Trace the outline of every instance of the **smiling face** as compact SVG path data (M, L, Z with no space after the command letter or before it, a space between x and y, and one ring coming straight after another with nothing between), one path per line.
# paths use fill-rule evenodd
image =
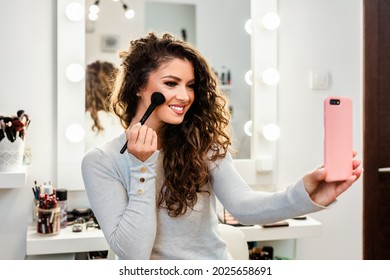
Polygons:
M160 92L165 96L165 101L162 105L157 106L145 123L148 126L157 131L164 123L175 124L180 124L184 119L185 114L186 114L193 102L195 97L194 88L195 79L193 66L189 61L176 58L173 59L163 64L155 71L150 73L147 83L144 88L140 90L139 95L140 100L137 106L137 110L135 118L136 121L140 120L151 103L151 95L155 92Z

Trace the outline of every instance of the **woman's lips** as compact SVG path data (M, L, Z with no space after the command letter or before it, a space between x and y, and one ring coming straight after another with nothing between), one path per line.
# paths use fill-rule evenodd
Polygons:
M186 106L171 105L169 105L169 109L170 107L172 111L173 110L176 114L183 114L184 112L184 107Z

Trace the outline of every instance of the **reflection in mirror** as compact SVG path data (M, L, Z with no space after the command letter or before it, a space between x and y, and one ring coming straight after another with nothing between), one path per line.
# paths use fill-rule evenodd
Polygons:
M259 78L264 69L277 66L277 32L264 29L258 22L266 13L277 12L277 0L266 1L248 0L241 1L233 0L170 0L169 2L195 5L195 23L196 47L202 52L218 72L223 66L231 70L231 85L223 85L233 107L232 124L240 157L233 160L237 170L250 185L272 186L275 181L276 155L276 142L266 141L261 135L259 130L262 124L277 121L277 113L276 86L264 86ZM145 21L145 4L148 0L132 1L131 6L136 15L129 21L123 14L124 10L117 2L99 1L102 8L98 20L93 22L87 20L71 21L65 15L65 9L68 4L74 2L80 3L88 11L89 0L64 0L58 2L57 11L57 184L71 190L84 190L80 166L81 160L85 152L84 141L71 142L65 137L68 127L75 124L81 127L85 122L85 78L77 82L71 82L66 78L65 71L70 64L75 63L85 66L97 59L119 65L118 50L127 48L130 40L144 36L146 32ZM242 31L250 12L253 24L251 39L248 33ZM103 21L103 6L113 10L105 16L109 19ZM246 132L253 135L249 138L243 134L243 128L246 122ZM263 169L264 158L270 168ZM247 76L248 84L243 79L246 73L254 73ZM168 2L165 0L155 0L152 2ZM88 47L86 52L85 45L88 40ZM68 114L71 107L73 114ZM252 46L259 46L255 50Z
M113 82L118 71L118 68L112 63L105 61L100 61L98 60L91 63L86 66L85 85L85 149L88 150L95 146L102 144L112 139L117 135L123 133L124 129L121 124L119 119L116 115L109 111L107 101L112 88Z
M182 38L198 48L207 59L220 79L222 88L229 99L229 107L232 114L233 144L238 153L236 158L241 159L250 158L250 137L244 131L245 123L251 119L251 88L245 81L245 73L251 69L250 35L245 31L245 23L250 17L250 0L241 1L231 0L215 0L211 1L193 0L168 1L160 0L124 1L135 13L133 18L129 19L124 16L124 11L121 2L105 1L100 1L98 18L92 22L86 15L86 38L85 42L86 48L86 66L98 60L112 63L119 68L120 63L118 52L128 48L129 42L144 35L147 31L167 32L172 33L177 37ZM94 0L85 1L87 15L89 7L96 2ZM107 132L115 137L119 131Z
M145 7L145 28L146 32L151 31L156 31L160 33L167 31L175 35L176 37L181 38L191 44L196 46L196 8L194 4L167 3L161 2L155 2L147 1Z

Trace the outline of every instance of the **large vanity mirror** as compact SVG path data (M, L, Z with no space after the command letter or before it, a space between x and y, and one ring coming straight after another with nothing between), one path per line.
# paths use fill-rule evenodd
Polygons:
M251 118L250 109L251 86L245 82L245 73L251 69L251 36L245 29L245 22L250 19L250 0L239 1L233 0L216 0L212 1L186 0L175 1L169 0L151 0L137 1L123 0L123 2L110 0L100 1L98 5L99 9L96 20L89 20L89 8L97 2L93 0L85 0L86 14L85 60L87 65L99 61L112 63L116 66L120 65L118 51L127 49L130 41L144 35L151 30L159 33L168 32L196 46L206 57L220 78L222 87L230 102L230 109L232 113L232 125L234 133L234 145L238 152L236 158L243 159L250 157L250 137L245 133L244 126ZM134 10L134 16L130 19L126 18L122 3L126 3L126 8ZM89 128L85 131L88 136Z
M253 15L254 1L220 0L207 1L197 0L144 0L140 1L126 0L119 1L107 0L103 1L87 0L71 0L58 2L58 145L58 185L71 190L83 190L80 168L81 159L86 150L82 128L87 129L84 124L85 116L85 77L81 75L79 79L66 76L70 64L74 66L73 72L77 72L77 65L83 66L84 71L87 65L96 61L108 61L119 67L118 51L128 48L130 40L141 37L149 31L170 32L196 46L205 56L221 79L221 86L228 98L232 114L233 142L238 153L235 159L239 170L250 184L256 184L258 175L255 164L256 158L253 154L255 144L253 142L257 137L256 130L248 124L255 121L253 104L254 100L253 94L256 81L251 87L245 79L246 74L253 68L253 51L251 45L253 38L245 29L245 24ZM84 7L81 19L70 19L67 13L71 4ZM94 21L88 19L89 6L98 2L99 10L98 19ZM130 19L125 17L125 9L133 9L134 17ZM226 80L228 71L230 79Z

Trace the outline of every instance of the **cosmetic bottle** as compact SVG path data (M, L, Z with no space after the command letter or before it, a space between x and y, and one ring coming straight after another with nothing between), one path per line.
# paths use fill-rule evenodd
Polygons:
M225 81L226 77L225 79L225 74L223 71L221 74L221 84L224 85L226 84L226 79Z
M53 192L53 188L50 182L47 185L46 182L44 182L44 183L40 188L40 193L43 194L52 195L54 191Z
M221 69L221 84L223 85L227 85L228 83L227 70L226 66L223 65Z
M56 192L57 197L60 208L60 225L61 229L66 228L67 226L67 190L65 189L57 189Z
M231 73L229 69L227 72L227 84L230 85L231 85Z

